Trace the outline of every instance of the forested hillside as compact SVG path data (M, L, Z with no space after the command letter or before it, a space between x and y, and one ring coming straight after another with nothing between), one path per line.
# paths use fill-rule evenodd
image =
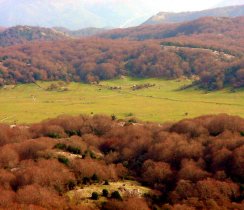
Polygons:
M18 28L18 33L10 33L13 29L5 30L2 34L3 44L7 44L26 43L21 45L5 47L0 49L0 85L15 83L29 83L38 80L57 80L74 81L97 82L101 80L111 79L119 76L126 75L137 77L155 77L171 79L183 77L193 77L195 80L194 84L210 90L220 89L226 86L230 86L236 88L243 87L244 83L244 76L243 72L244 64L243 60L244 50L244 18L212 18L208 17L181 24L150 26L142 26L135 28L112 30L99 35L107 39L101 39L96 37L83 39L65 39L67 36L60 32L55 32L51 29L47 29L46 33L38 28L36 30L30 29L30 35L28 27ZM61 39L60 41L44 42L25 42L28 40L52 40Z
M0 207L6 209L106 209L132 210L140 208L140 210L159 209L185 210L204 209L230 209L243 210L243 189L244 119L226 115L218 115L216 116L204 116L190 120L185 120L172 124L134 123L117 121L115 116L111 117L99 116L89 117L85 116L73 117L64 116L33 125L12 127L2 124L0 126ZM148 193L140 194L141 187L134 185L135 190L126 187L125 180L136 180L148 189ZM100 190L89 194L85 200L81 198L80 190L95 186ZM114 191L105 190L111 186L121 182L125 184Z
M104 32L108 30L110 29L104 28L97 28L93 27L85 28L78 30L70 30L66 28L60 27L54 27L55 30L62 32L69 36L74 37L84 37L93 36Z
M1 27L0 30L0 46L8 46L26 43L30 41L37 41L35 40L42 41L50 41L61 40L71 38L66 34L62 32L53 29L47 28L38 27L22 26L17 26L15 27L11 27L1 31Z
M171 79L178 78L183 76L190 77L194 76L199 77L197 84L208 89L218 89L228 85L235 87L243 87L243 71L244 65L243 58L237 57L219 52L215 52L210 50L165 47L156 41L145 41L141 42L137 41L115 40L116 41L97 39L88 39L82 40L39 43L34 43L6 48L0 49L0 73L1 79L0 84L21 83L26 83L33 82L37 80L55 80L76 81L97 82L101 80L111 79L123 75L129 75L135 77L159 77Z
M124 38L136 40L155 39L161 39L168 38L179 37L184 35L189 37L199 35L206 36L210 35L228 39L227 38L231 39L236 42L243 47L244 27L244 17L228 18L205 17L192 21L183 23L171 24L163 24L144 26L140 26L132 28L124 29L115 29L104 33L99 36L104 38L119 39ZM225 46L223 41L223 43L223 49ZM206 41L210 41L207 39L206 37Z
M243 16L244 14L244 5L241 5L241 3L236 3L237 6L235 6L224 7L221 5L222 7L200 11L186 12L175 13L167 12L160 12L157 14L148 19L147 21L143 23L143 25L147 25L171 23L178 23L187 21L191 21L202 17L234 17ZM234 5L234 1L233 4Z

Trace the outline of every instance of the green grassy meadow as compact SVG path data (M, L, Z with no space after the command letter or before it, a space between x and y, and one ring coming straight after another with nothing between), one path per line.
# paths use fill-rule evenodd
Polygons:
M191 118L202 115L207 114L227 113L233 115L238 115L244 117L244 91L240 90L235 92L231 92L227 89L207 93L204 91L191 88L183 90L179 90L180 87L190 84L191 80L181 80L183 81L156 79L134 79L126 78L100 82L101 86L79 83L70 83L67 85L68 91L50 91L44 90L53 82L38 82L38 85L34 84L26 84L18 85L13 88L4 88L0 89L0 123L27 123L38 122L42 120L64 114L74 115L85 114L102 114L111 115L113 114L122 119L132 116L145 121L165 122L166 121L176 121L186 117ZM154 87L133 91L131 86L146 83L155 84ZM110 90L107 86L120 86L122 89L114 90Z

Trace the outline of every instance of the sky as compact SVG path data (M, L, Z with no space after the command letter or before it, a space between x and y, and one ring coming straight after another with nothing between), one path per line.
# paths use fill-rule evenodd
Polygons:
M131 18L129 18L118 27L125 27L138 24L137 20L138 21L145 20L161 11L166 12L174 12L191 11L202 10L212 8L224 1L224 0L77 0L81 2L93 12L102 16L107 12L106 9L100 9L102 8L106 8L114 11L123 16L123 14L130 16L126 13L132 13ZM230 2L234 0L225 0ZM124 11L127 10L127 12ZM101 8L99 9L96 8Z
M84 3L90 5L97 6L102 4L102 5L106 4L108 6L110 5L117 6L123 3L123 4L127 4L129 7L133 7L144 8L144 12L153 12L168 11L174 12L185 11L190 11L207 9L213 7L223 1L224 0L83 0Z
M27 25L42 26L49 27L58 26L67 27L71 29L76 29L88 27L126 27L138 25L142 23L152 16L160 12L173 12L192 11L208 9L220 6L224 6L238 4L244 4L244 0L0 0L0 26Z

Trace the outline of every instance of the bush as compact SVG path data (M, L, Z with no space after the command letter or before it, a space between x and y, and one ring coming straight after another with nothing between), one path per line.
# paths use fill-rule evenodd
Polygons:
M89 151L89 154L92 159L96 159L96 155L93 153L95 152Z
M109 181L107 180L105 180L104 185L109 185Z
M103 189L102 194L104 197L108 197L109 193L107 189Z
M119 200L122 200L122 198L119 192L118 191L114 191L113 193L112 191L111 198Z
M99 179L97 175L95 173L91 178L92 181L97 182L99 181Z
M117 118L116 115L112 114L114 115L111 115L111 118L114 122Z
M82 181L82 183L86 185L87 184L91 181L90 180L88 177L84 177Z
M69 159L63 156L59 156L58 159L59 162L64 164L67 165L69 164Z
M66 150L67 146L66 145L62 143L59 143L54 146L55 149Z
M93 200L98 200L99 196L97 192L93 192L91 198Z
M66 150L71 153L74 154L80 154L81 152L80 148L71 146L68 146Z
M56 133L48 133L47 135L48 137L57 139L61 138L60 134Z
M81 132L78 130L66 130L65 133L70 137L76 135L77 136L81 136Z
M76 184L77 183L73 180L69 180L67 184L68 191L69 190L73 190L75 188Z

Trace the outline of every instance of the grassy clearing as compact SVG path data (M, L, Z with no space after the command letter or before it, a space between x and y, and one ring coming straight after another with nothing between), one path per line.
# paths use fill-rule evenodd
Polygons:
M141 186L141 184L135 181L131 181L127 180L125 181L111 182L109 182L109 185L95 184L83 186L82 188L73 190L69 192L68 191L68 195L72 200L72 198L74 195L74 194L78 195L81 200L84 199L90 199L93 192L97 192L99 196L102 196L102 193L103 189L107 189L110 195L112 192L117 191L122 195L120 196L127 196L132 195L141 197L142 196L151 192L151 189L143 186Z
M95 205L101 205L101 203L106 202L107 198L102 195L103 188L104 189L105 189L109 192L108 197L110 197L112 192L117 191L119 192L122 197L126 197L130 196L137 197L142 197L146 195L146 194L153 193L151 189L143 186L139 183L135 181L124 180L126 181L109 182L109 185L95 184L90 185L86 185L82 187L68 192L67 195L71 202L81 204L79 203L85 204L88 206L92 207ZM95 201L91 199L92 193L94 192L98 193L98 200Z
M177 89L192 82L188 80L179 81L173 80L149 79L139 79L125 78L121 79L101 82L101 86L90 85L79 83L71 83L67 85L68 91L46 91L45 89L50 86L50 82L38 82L38 86L34 84L29 84L19 85L13 88L0 89L0 122L15 123L28 123L37 122L48 118L52 118L62 114L78 115L81 114L103 114L110 115L114 114L119 118L124 118L131 116L147 121L165 122L166 121L176 121L187 117L191 118L205 114L227 113L233 115L238 115L244 117L244 91L242 90L232 93L228 89L207 93L201 90L196 90L192 88L180 91ZM156 84L153 87L132 91L131 87L134 85L144 84L147 83ZM108 87L121 87L121 89L109 89Z

